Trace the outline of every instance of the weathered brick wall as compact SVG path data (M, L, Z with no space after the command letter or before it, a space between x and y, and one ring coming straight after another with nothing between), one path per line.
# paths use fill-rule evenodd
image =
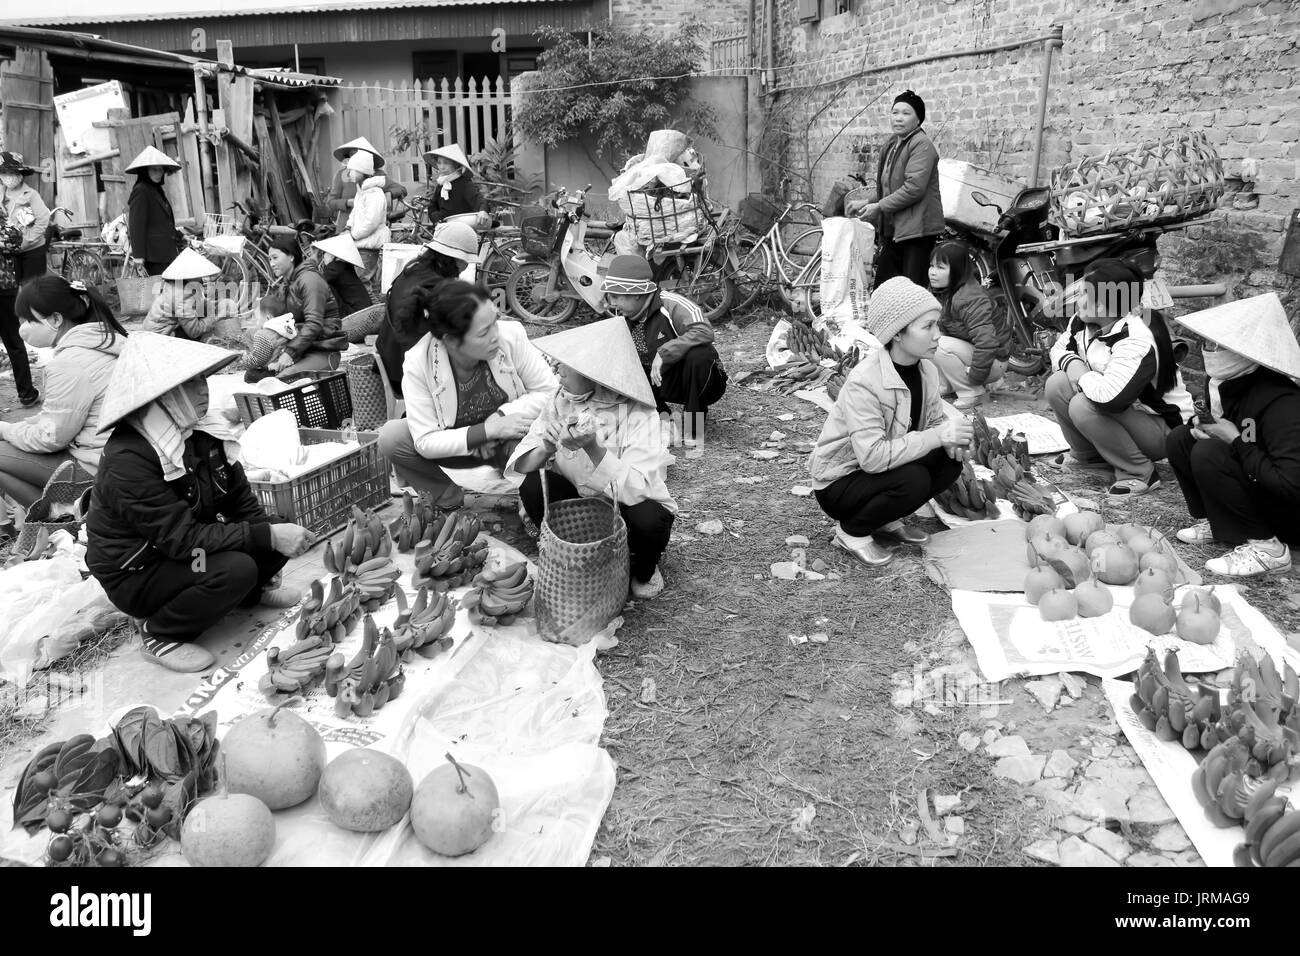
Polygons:
M745 21L749 15L751 0L611 0L610 9L612 22L621 26L629 26L643 31L668 32L676 29L690 17L706 20L711 26Z
M1051 71L1040 180L1045 182L1055 166L1070 159L1189 127L1203 129L1222 155L1226 174L1239 186L1245 159L1255 162L1257 207L1233 210L1234 195L1224 199L1224 223L1162 238L1162 254L1176 282L1227 280L1238 297L1274 288L1283 294L1293 315L1300 311L1300 282L1276 270L1290 213L1300 205L1300 4L1287 0L855 0L855 11L811 25L799 25L793 1L778 0L777 51L779 94L770 98L768 154L781 154L797 174L812 175L804 187L819 200L836 180L873 163L887 133L887 115L895 93L910 86L927 101L927 126L942 155L967 160L1027 179L1032 162L1044 44L965 56L948 55L1043 36L1058 22L1063 28L1063 48L1056 51ZM843 84L834 82L862 71L932 55L947 55L932 62L868 73Z

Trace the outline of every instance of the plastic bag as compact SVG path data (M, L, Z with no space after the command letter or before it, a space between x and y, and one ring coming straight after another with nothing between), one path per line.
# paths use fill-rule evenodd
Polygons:
M63 620L75 614L84 606L103 597L102 587L93 578L84 583L74 558L61 556L46 560L26 562L0 572L0 591L5 597L5 614L0 617L0 678L24 687L28 676L40 656L39 643Z

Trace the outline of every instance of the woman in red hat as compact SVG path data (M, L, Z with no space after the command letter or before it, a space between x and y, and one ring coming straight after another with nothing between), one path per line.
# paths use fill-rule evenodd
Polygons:
M682 432L684 440L695 442L702 438L708 408L720 400L726 389L727 377L714 343L715 333L699 306L679 294L661 291L652 274L649 262L640 256L620 255L613 259L601 286L606 302L613 312L625 318L660 412L668 412L668 403L683 405Z

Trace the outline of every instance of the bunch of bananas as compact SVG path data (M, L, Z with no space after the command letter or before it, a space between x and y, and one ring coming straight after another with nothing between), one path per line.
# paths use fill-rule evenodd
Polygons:
M352 585L344 586L339 577L331 578L328 592L319 580L313 581L310 595L300 610L297 627L296 636L300 640L312 635L322 635L334 643L341 642L361 618L363 597L358 589Z
M1286 798L1274 795L1278 784L1274 781L1266 781L1257 787L1245 805L1242 816L1245 828L1245 842L1238 846L1234 854L1234 863L1240 867L1288 867L1300 865L1300 811L1289 809Z
M787 347L797 358L816 365L821 359L831 359L838 362L843 358L845 353L829 342L824 332L816 329L797 317L789 322L790 326L787 336Z
M461 587L484 562L488 552L487 539L481 535L481 523L477 516L459 511L448 516L434 541L422 541L416 545L414 553L415 567L412 583L414 589L429 587L442 591Z
M835 374L833 369L823 367L814 359L801 355L796 355L794 359L782 366L772 378L772 390L787 394L800 390L813 388L829 380Z
M341 575L344 581L355 586L362 596L363 606L367 611L372 612L389 599L398 588L396 581L402 574L390 555L382 555L371 559Z
M452 639L448 636L455 618L455 606L445 592L435 591L430 599L430 588L420 588L413 606L408 609L404 593L399 588L397 597L398 615L394 623L393 637L399 654L409 660L409 652L415 652L426 658L432 658L452 647Z
M1183 678L1176 650L1171 649L1167 652L1162 666L1151 647L1134 677L1135 692L1130 698L1130 705L1144 727L1166 741L1180 740L1186 749L1210 749L1220 741L1218 723L1222 715L1218 689L1204 684L1190 685Z
M1268 802L1279 784L1285 781L1272 777L1262 778L1251 775L1250 764L1255 761L1250 748L1236 736L1215 744L1193 774L1192 785L1195 796L1204 808L1206 817L1217 827L1226 828L1241 825L1244 819L1251 828L1265 826L1255 820L1262 805ZM1270 861L1270 854L1260 847L1263 865L1279 865ZM1260 832L1248 831L1247 844L1258 842Z
M405 678L392 632L385 628L381 634L372 617L367 614L364 620L364 637L362 646L352 660L346 663L342 654L336 653L329 657L325 669L325 684L327 693L335 699L335 714L340 717L352 715L365 718L399 696L404 686Z
M402 501L402 514L397 517L388 528L399 553L410 553L420 541L435 539L447 519L447 514L441 514L429 504L415 498L408 492L404 491Z
M1220 724L1220 739L1234 737L1251 751L1252 762L1245 768L1251 776L1265 776L1271 779L1284 780L1300 767L1295 757L1300 750L1300 708L1296 705L1300 694L1300 679L1290 665L1284 663L1284 674L1279 674L1270 656L1265 653L1258 663L1250 654L1241 654L1235 668L1229 692L1229 707Z
M521 614L533 596L534 582L528 571L526 562L520 561L500 568L482 571L473 578L473 587L461 601L461 605L469 610L471 617L488 626L497 624L508 625L513 623L517 615Z
M971 448L974 461L996 472L998 467L993 460L996 456L1004 456L1022 469L1021 477L1032 472L1032 460L1029 456L1027 440L1023 434L1002 433L991 426L979 411L975 410L972 416L972 424L974 435Z
M354 506L352 515L340 541L325 543L324 563L327 570L337 574L346 574L377 557L388 557L392 550L392 541L382 523L371 513L364 512Z
M302 693L310 683L323 674L334 646L329 637L323 634L307 636L283 651L274 647L267 650L267 673L259 680L259 689L270 698L277 693L288 694Z
M836 370L826 382L826 387L828 396L832 401L836 400L846 381L846 374Z
M999 517L1000 513L997 503L997 492L992 482L980 479L976 476L970 462L966 461L960 474L952 486L935 496L937 501L948 513L971 519L979 520Z

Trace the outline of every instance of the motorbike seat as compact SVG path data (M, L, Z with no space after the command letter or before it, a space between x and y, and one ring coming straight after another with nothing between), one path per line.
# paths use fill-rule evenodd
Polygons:
M66 241L71 241L81 239L83 235L82 229L67 229L60 232L59 239Z
M1055 262L1060 266L1067 266L1085 264L1097 258L1100 250L1096 244L1088 243L1082 243L1075 245L1062 246L1054 251Z

